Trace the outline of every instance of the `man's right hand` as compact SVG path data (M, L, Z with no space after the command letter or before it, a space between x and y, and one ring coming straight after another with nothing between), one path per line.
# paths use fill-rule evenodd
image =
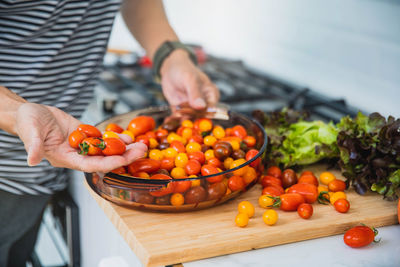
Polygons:
M19 137L24 143L28 156L27 160L29 165L32 166L39 164L43 158L46 158L52 166L68 168L88 172L108 172L119 167L127 165L135 160L144 156L147 150L147 146L141 143L135 143L127 146L127 150L122 156L87 156L79 155L76 150L69 145L68 140L69 134L76 129L81 122L68 114L56 108L48 106L30 103L25 103L20 105L17 111L15 130Z

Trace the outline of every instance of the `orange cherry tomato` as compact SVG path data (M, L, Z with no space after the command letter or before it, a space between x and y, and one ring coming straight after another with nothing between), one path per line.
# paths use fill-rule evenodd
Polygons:
M344 191L346 189L346 185L344 181L336 179L332 181L328 184L328 187L329 191L336 192L340 191Z
M185 192L191 188L192 182L190 181L174 181L174 193L181 193ZM179 179L174 179L177 180Z
M150 147L150 142L148 137L144 135L140 135L136 137L135 142L140 142L144 144L148 147Z
M102 136L101 132L94 126L86 124L82 124L78 126L77 130L86 134L87 137L96 137L101 138Z
M339 199L334 202L334 206L337 211L341 213L347 213L350 208L350 204L348 200L344 199Z
M135 137L143 134L154 129L156 124L155 125L155 121L152 117L148 116L139 116L131 120L128 126L128 130L132 132L133 133Z
M170 143L170 147L175 149L178 153L182 153L186 152L186 151L185 147L181 141L175 140Z
M251 167L249 167L245 174L244 173L243 178L246 184L247 185L254 181L257 177L257 173L255 169Z
M168 157L161 159L161 163L160 168L163 169L168 170L166 171L171 171L175 166L175 159L173 158L166 158Z
M106 127L105 131L110 131L118 133L121 133L125 130L117 124L115 123L109 123Z
M243 140L245 144L249 147L254 147L256 145L256 141L255 137L251 136L246 136Z
M70 146L76 149L79 149L79 145L87 136L86 134L77 130L74 130L69 136L69 142Z
M103 143L101 139L100 138L92 137L87 137L89 138L85 138L79 146L80 147L80 151L79 153L83 155L95 156L98 155L103 155L102 150L100 147L102 147Z
M247 132L245 128L241 125L234 125L236 126L232 127L232 131L231 135L238 137L241 139L243 139L247 136Z
M146 158L141 158L143 159L138 159L128 165L128 172L132 175L135 173L140 172L144 172L151 173L155 172L160 169L161 163L160 161L152 159Z
M228 185L229 189L233 191L237 191L244 190L246 186L244 179L240 176L234 175L235 176L231 176L228 180Z
M261 180L261 184L263 188L269 186L277 186L282 187L282 183L280 179L272 176L264 175Z
M167 185L167 186L155 191L149 191L150 195L157 197L165 196L174 192L174 188L175 184L173 182L169 182ZM156 174L152 176L151 175L150 179L163 180L172 180L172 178L164 174Z
M178 193L175 193L171 196L170 201L171 205L174 206L182 206L184 203L184 196L182 194Z
M270 195L276 197L281 195L284 194L284 190L283 187L272 185L274 186L268 186L262 189L262 195Z
M211 158L207 160L207 164L213 165L214 166L218 168L221 167L222 163L218 158Z
M219 170L215 167L211 165L207 164L201 167L201 172L202 176L206 176L215 174L219 173ZM223 175L219 175L215 176L207 178L207 181L211 183L221 182L223 179Z
M205 157L204 153L200 151L195 151L197 152L188 153L188 156L191 161L193 159L196 160L201 164L204 164L205 162Z
M356 226L347 231L344 235L343 240L344 238L344 243L349 246L355 248L366 246L373 242L379 242L374 240L376 235L378 234L378 232L375 228L371 228L367 226Z
M266 172L267 174L267 175L275 177L280 179L282 175L282 172L280 168L276 166L272 166L268 168Z
M195 142L201 144L203 144L204 139L203 138L201 135L197 134L193 134L188 140L188 142Z
M144 135L148 137L149 139L153 138L156 139L157 138L155 132L153 131L149 131L144 134Z
M287 192L290 193L297 193L303 196L306 202L311 204L315 202L317 200L318 196L318 191L317 186L316 186L313 184L301 183L303 184L295 184L290 187L289 188Z
M301 183L307 183L312 184L318 187L319 183L317 178L313 175L312 175L306 174L308 175L302 175L298 180L299 185Z
M312 216L313 212L313 208L311 204L307 203L303 203L298 206L297 211L300 217L304 219L308 219Z
M188 175L198 175L196 174L200 173L201 168L201 164L196 160L194 159L190 159L192 160L189 160L185 167L185 170Z
M195 119L194 125L194 129L199 132L207 132L212 130L213 126L213 124L211 120L207 118L201 118L196 120Z
M246 161L248 161L255 157L259 152L259 151L255 149L251 149L248 151L247 152L245 156ZM251 167L256 167L261 163L261 159L260 157L258 158L254 161L251 163L250 164Z
M106 138L103 140L104 144L104 148L102 151L102 152L105 156L118 155L122 155L126 150L126 146L124 142L121 139L117 138Z

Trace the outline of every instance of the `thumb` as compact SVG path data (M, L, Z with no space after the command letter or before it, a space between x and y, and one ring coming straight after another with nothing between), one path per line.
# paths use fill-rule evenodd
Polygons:
M196 109L203 109L206 107L206 103L202 94L201 89L199 84L194 80L187 84L186 88L188 96L188 98L190 106Z
M28 152L27 162L29 166L34 166L39 164L43 158L44 156L44 151L42 138L41 138L39 133L38 133L36 129L31 136L30 142L27 145L27 154Z

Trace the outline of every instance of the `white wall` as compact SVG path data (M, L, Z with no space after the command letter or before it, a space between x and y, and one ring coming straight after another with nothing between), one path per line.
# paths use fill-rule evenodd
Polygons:
M400 108L397 108L397 102L400 97L400 1L378 0L345 0L329 1L307 0L299 1L245 0L205 0L199 1L165 0L166 9L171 23L183 41L202 44L208 52L220 56L244 60L250 66L334 97L345 97L350 104L368 111L378 111L386 115L392 114L400 118ZM110 42L110 47L137 50L139 46L129 36L120 17L118 16Z

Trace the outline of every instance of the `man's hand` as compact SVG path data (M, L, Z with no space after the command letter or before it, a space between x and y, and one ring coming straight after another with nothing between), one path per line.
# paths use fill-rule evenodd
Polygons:
M71 116L56 108L37 104L25 103L18 108L15 129L21 140L24 142L25 148L28 153L28 164L32 166L39 164L42 159L46 158L53 167L63 167L88 172L107 172L124 165L128 165L136 159L143 157L148 148L145 145L140 143L131 144L127 146L127 150L122 156L87 156L79 155L75 149L70 147L68 140L68 135L82 123Z
M192 108L199 109L214 105L219 101L219 92L217 88L210 80L205 73L204 73L193 64L189 57L187 52L183 50L175 50L170 56L166 58L160 70L161 76L161 83L165 97L166 97L171 106L177 106L183 103L188 103Z

